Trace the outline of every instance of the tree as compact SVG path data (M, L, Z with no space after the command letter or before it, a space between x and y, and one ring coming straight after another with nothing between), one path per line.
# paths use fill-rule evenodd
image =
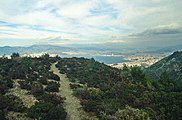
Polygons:
M133 80L137 82L141 82L145 80L146 80L146 76L144 72L143 73L143 69L142 71L141 68L137 66L133 66L135 67L131 67L131 73Z
M11 57L12 59L19 58L20 57L19 53L12 53Z
M44 59L46 60L49 60L50 55L47 53L44 54L40 57Z
M123 64L123 71L129 72L130 71L129 67L125 64Z
M167 91L166 92L170 91L174 91L176 89L174 88L178 86L178 85L176 81L170 78L170 76L165 72L164 71L161 75L159 80L158 81L158 86L159 84L158 89L159 89L163 91Z

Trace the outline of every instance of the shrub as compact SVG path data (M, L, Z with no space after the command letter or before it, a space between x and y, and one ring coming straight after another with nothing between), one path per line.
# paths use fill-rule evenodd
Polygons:
M42 76L39 80L39 82L43 84L43 85L47 85L48 83L48 82L47 78L43 77Z
M67 112L66 114L65 110L62 105L54 106L52 103L38 102L37 103L30 108L29 108L27 113L28 117L35 118L33 119L46 120L57 120L62 119L60 120L65 120L66 118Z
M46 91L51 92L58 92L59 90L60 84L56 82L49 82L46 88L45 89Z
M22 101L19 97L12 95L8 95L4 97L4 103L6 107L6 109L8 109L10 111L21 112L25 110L25 107Z
M48 117L47 114L49 111L53 106L51 103L40 102L36 102L38 103L34 103L36 104L32 106L28 109L27 113L28 117L34 118L35 119L44 120Z
M120 120L150 120L149 115L145 112L141 110L129 107L130 106L126 106L126 108L121 110L118 110L115 115L116 115L117 119Z
M2 110L0 110L0 120L6 120L4 111Z
M43 87L41 83L36 83L38 82L34 83L33 84L31 89L31 93L35 96L39 96L43 94L44 92L44 91Z
M64 103L63 102L64 98L61 97L55 94L48 94L46 93L41 96L37 98L39 99L37 100L42 101L47 103L48 102L54 104L55 105Z
M53 80L60 81L60 77L57 75L51 72L50 71L48 78Z
M0 94L5 94L7 92L8 88L4 83L0 81Z
M20 88L22 89L31 90L31 82L27 80L21 80L23 81L18 81L19 85L20 83Z
M65 110L62 105L58 105L58 106L51 108L48 113L48 117L47 120L65 120L67 115L67 112L66 114Z
M79 84L75 84L71 83L69 84L72 90L73 89L82 88L84 87Z

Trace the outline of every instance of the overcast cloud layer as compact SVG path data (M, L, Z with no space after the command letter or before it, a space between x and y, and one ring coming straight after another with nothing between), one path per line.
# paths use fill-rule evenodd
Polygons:
M57 45L77 43L99 43L112 42L116 43L135 42L145 40L143 41L154 42L163 41L163 43L170 42L171 43L180 42L182 34L182 0L0 0L0 46L7 45L28 45L40 43L57 44ZM168 39L165 41L166 37Z

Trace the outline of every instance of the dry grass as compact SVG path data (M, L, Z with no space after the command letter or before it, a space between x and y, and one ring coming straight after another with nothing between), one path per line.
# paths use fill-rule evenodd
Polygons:
M28 95L28 91L24 89L22 89L19 87L18 80L14 80L14 85L15 87L11 89L10 90L8 94L11 94L16 96L20 98L23 102L25 106L25 107L29 108L33 105L36 104L34 103L38 101L36 99L33 95L29 94Z
M37 100L36 99L33 95L28 94L28 91L24 89L21 89L18 83L19 80L14 80L14 88L10 89L10 91L6 94L9 94L14 95L18 97L22 100L24 105L25 105L25 107L29 108L33 105L34 105ZM27 117L25 113L14 112L10 111L10 113L9 111L6 117L9 119L7 120L34 120L32 119Z

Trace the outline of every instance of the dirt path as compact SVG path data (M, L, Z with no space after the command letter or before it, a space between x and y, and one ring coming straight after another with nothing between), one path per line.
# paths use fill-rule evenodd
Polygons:
M51 67L51 69L55 75L56 73L60 78L61 79L60 83L61 85L59 94L63 97L65 97L66 98L64 108L65 106L66 111L68 115L67 116L67 120L84 120L85 118L92 120L96 120L96 118L88 117L88 115L81 109L81 105L79 100L71 94L73 93L73 92L69 85L72 82L69 82L69 81L65 74L60 74L59 69L54 66L58 63L53 63Z

